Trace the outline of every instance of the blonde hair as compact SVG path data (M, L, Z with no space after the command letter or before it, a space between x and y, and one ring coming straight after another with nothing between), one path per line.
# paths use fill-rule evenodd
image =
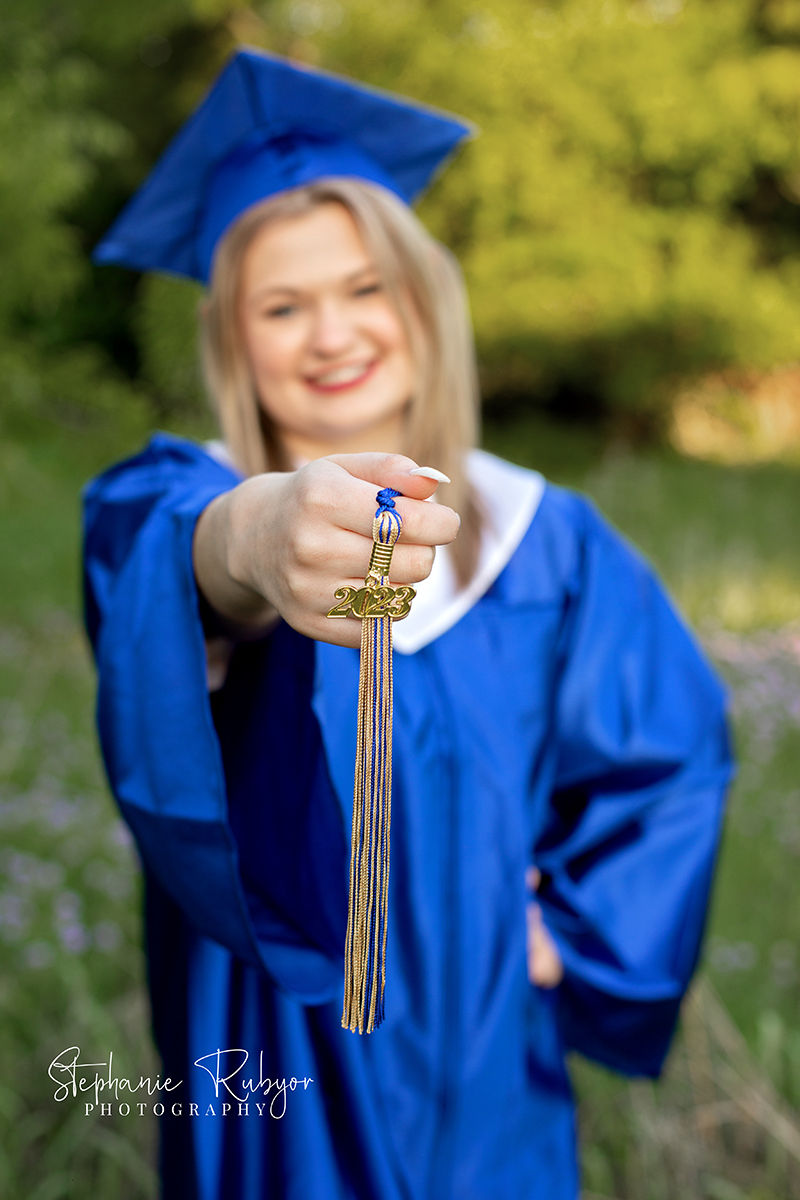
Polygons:
M464 585L475 571L480 538L481 513L465 474L465 454L477 443L479 405L474 349L464 286L459 268L451 253L428 233L409 208L385 189L353 180L336 178L317 182L274 196L247 210L225 234L216 251L210 290L202 311L202 351L206 380L226 444L236 464L246 475L291 468L274 427L258 399L242 340L239 315L241 269L245 253L256 234L265 224L305 214L321 204L339 203L351 214L374 260L378 273L406 329L419 383L409 401L404 452L419 463L439 467L453 482L441 486L436 495L462 515L462 527L452 549L458 581Z

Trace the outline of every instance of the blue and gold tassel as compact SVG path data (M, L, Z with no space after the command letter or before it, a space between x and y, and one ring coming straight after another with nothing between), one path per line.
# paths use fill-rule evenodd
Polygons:
M387 487L377 494L378 509L373 520L373 549L363 588L342 587L333 594L339 603L326 615L332 618L353 616L362 620L357 740L347 931L345 949L345 979L342 1026L358 1033L371 1032L383 1021L387 930L391 811L393 682L392 669L392 620L405 615L416 592L410 586L393 588L388 583L393 548L402 530L402 520L393 503L399 492Z

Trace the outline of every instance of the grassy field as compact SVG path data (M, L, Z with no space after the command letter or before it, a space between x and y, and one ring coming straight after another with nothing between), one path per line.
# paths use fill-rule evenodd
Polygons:
M800 743L800 544L794 527L800 508L800 472L778 467L723 469L657 454L635 455L593 436L527 421L488 430L487 447L588 492L611 519L651 557L730 684L741 765L727 826L701 980L685 1010L682 1029L663 1084L628 1083L581 1062L573 1065L580 1106L586 1196L634 1200L777 1200L800 1196ZM75 1101L56 1103L46 1069L57 1053L75 1044L89 1061L103 1061L112 1049L120 1074L156 1073L146 1031L136 854L107 794L98 763L92 721L93 677L79 622L77 495L82 480L126 449L117 438L43 429L6 437L0 447L0 554L4 579L0 602L0 863L0 1195L14 1200L152 1197L155 1193L154 1130L148 1118L87 1118Z

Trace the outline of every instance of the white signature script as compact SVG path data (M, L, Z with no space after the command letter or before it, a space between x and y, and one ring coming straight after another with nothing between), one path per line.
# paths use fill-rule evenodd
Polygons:
M294 1091L301 1085L304 1091L314 1079L306 1077L299 1079L293 1077L272 1079L263 1075L263 1050L259 1055L259 1070L257 1082L252 1077L245 1079L242 1073L250 1058L248 1050L238 1049L217 1050L196 1060L194 1065L206 1071L214 1082L215 1096L219 1097L221 1087L236 1101L245 1102L257 1092L266 1097L274 1090L269 1113L276 1118L282 1117L286 1110L287 1091Z
M180 1086L182 1081L174 1082L168 1077L162 1082L159 1074L153 1082L152 1077L140 1077L135 1085L129 1078L113 1075L113 1051L105 1062L80 1063L80 1047L72 1046L61 1052L51 1063L48 1069L48 1076L58 1084L53 1098L60 1103L70 1095L74 1097L81 1093L94 1092L95 1104L99 1104L99 1094L105 1091L112 1092L117 1100L120 1092L134 1093L144 1090L150 1096L161 1091L171 1092ZM96 1069L93 1080L83 1073ZM96 1068L107 1068L107 1074L100 1075Z
M263 1051L259 1053L258 1076L245 1077L244 1070L250 1059L249 1051L241 1048L219 1049L197 1059L193 1065L207 1073L213 1082L215 1098L227 1095L239 1102L239 1115L248 1113L247 1102L259 1093L266 1101L271 1095L269 1114L278 1120L286 1113L287 1093L302 1088L304 1092L314 1080L310 1077L270 1078L264 1074ZM80 1047L72 1045L55 1057L48 1068L48 1075L57 1084L53 1100L60 1102L80 1094L93 1094L95 1106L100 1106L100 1093L107 1093L119 1101L120 1094L146 1093L149 1097L161 1092L171 1093L181 1086L182 1080L175 1082L169 1077L162 1080L160 1075L141 1077L136 1081L114 1073L113 1052L109 1053L108 1059L100 1062L80 1062ZM221 1110L224 1116L232 1110L231 1103L224 1103ZM198 1115L198 1104L190 1104L190 1115ZM214 1116L215 1110L210 1105L207 1112ZM182 1107L173 1105L173 1115L181 1115L174 1109Z

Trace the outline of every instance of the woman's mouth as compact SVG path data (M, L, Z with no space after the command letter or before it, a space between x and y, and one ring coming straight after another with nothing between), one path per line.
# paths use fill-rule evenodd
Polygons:
M338 392L361 385L372 375L378 364L378 358L367 362L362 362L345 365L331 369L314 377L306 377L305 383L314 391L326 393Z

